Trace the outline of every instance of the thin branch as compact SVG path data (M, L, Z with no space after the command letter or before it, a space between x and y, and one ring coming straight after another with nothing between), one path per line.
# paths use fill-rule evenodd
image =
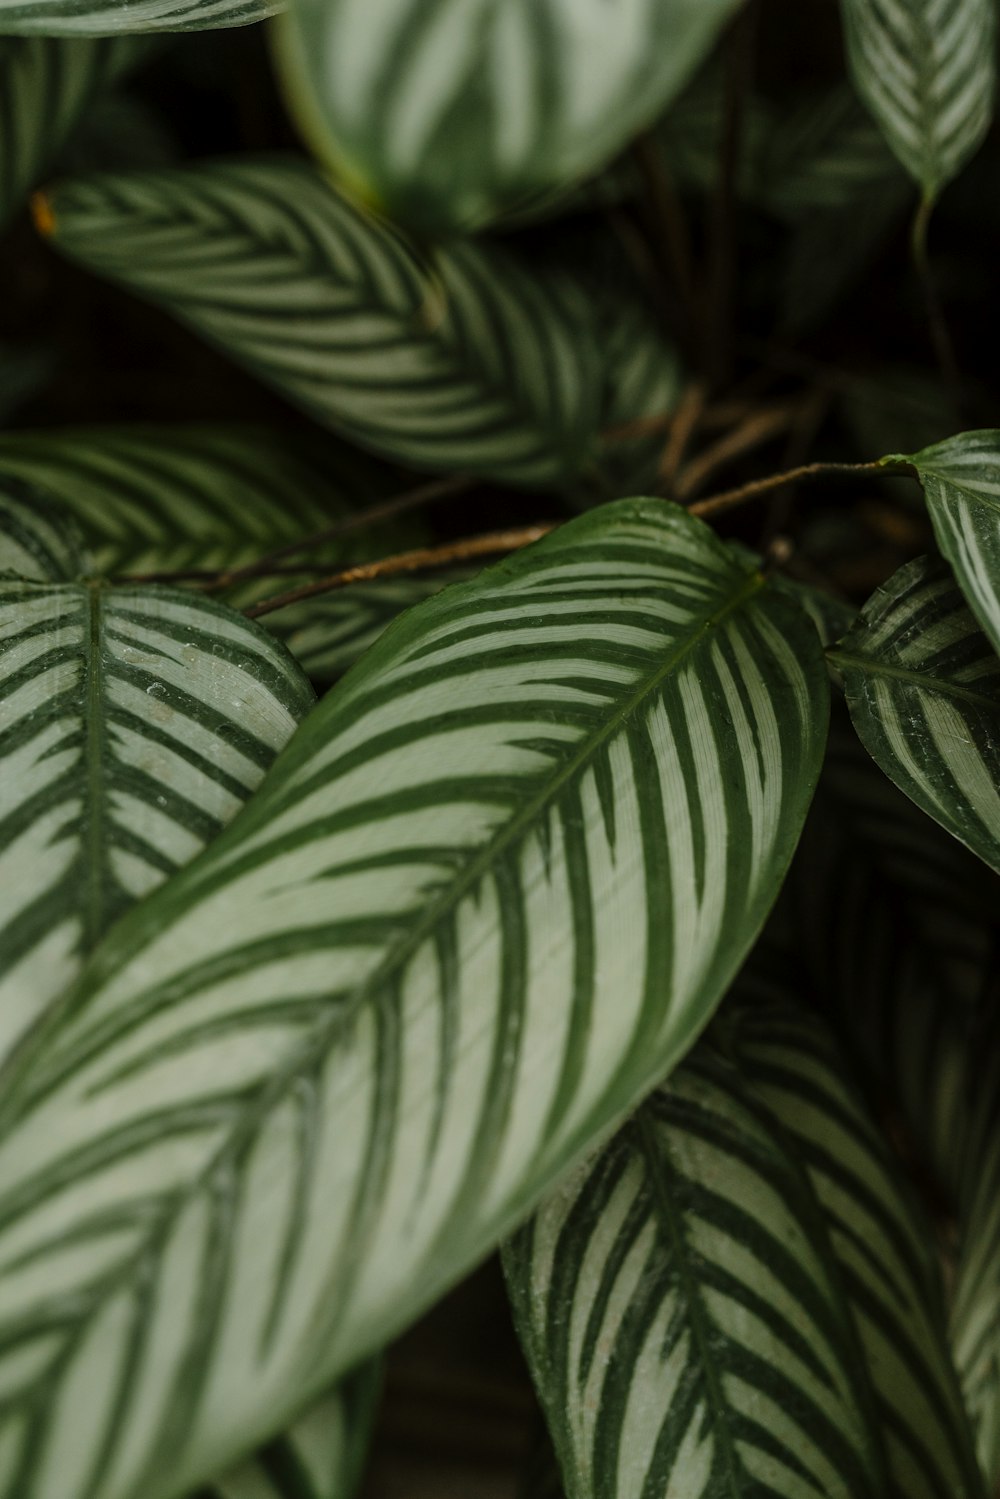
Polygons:
M747 418L686 465L674 484L674 494L678 501L684 502L693 498L703 487L709 477L734 459L743 456L788 430L795 416L795 407L783 406L762 409Z
M397 517L412 510L468 491L477 482L469 475L454 475L443 479L428 482L349 515L331 525L267 554L242 567L215 574L213 588L221 589L248 578L270 575L273 571L273 564L379 522Z
M702 517L721 513L779 489L785 485L813 478L833 477L845 475L884 475L894 472L904 472L910 469L908 464L888 465L879 462L863 463L830 463L816 462L781 473L772 475L694 503L688 507L689 513Z
M953 343L934 275L930 263L928 248L928 231L933 208L933 200L925 196L920 201L912 226L911 251L923 298L931 342L943 376L948 385L956 392L960 389L960 375Z
M802 463L808 454L829 412L831 401L829 393L821 389L814 389L805 395L798 407L783 457L783 466L790 469ZM763 551L783 532L789 520L797 493L797 487L792 483L774 492L769 501L764 521L759 549Z
M690 384L684 392L678 405L659 464L658 475L661 487L665 493L670 494L689 443L696 430L705 405L707 391L702 381L695 381Z
M699 310L691 234L680 198L659 141L654 132L646 132L635 141L632 151L642 181L648 232L653 250L662 252L675 293L678 326L676 330L680 342L688 356L694 353L694 326Z
M556 523L544 522L529 526L465 539L435 547L417 549L401 554L351 567L300 587L258 602L242 611L249 618L259 617L298 602L354 584L459 564L483 556L507 553L527 546L552 531Z

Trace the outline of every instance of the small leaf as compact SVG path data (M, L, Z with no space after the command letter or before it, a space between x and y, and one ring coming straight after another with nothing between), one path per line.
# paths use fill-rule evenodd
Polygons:
M385 1341L495 1244L578 1154L606 1134L695 1039L760 927L791 857L822 757L829 685L813 626L759 574L737 564L708 528L663 501L601 506L467 584L448 589L403 617L309 717L249 806L207 851L118 924L33 1053L8 1080L0 1161L0 1370L5 1386L0 1494L7 1498L161 1499L197 1482L283 1423L304 1398Z
M887 775L929 815L1000 872L1000 661L966 606L949 569L937 560L919 559L897 572L867 603L856 626L830 655L843 674L852 720L865 747Z
M1000 653L1000 429L964 433L911 455L893 455L882 460L885 464L902 463L912 464L924 490L938 545L950 564L970 606L996 650Z
M613 6L586 0L470 0L459 9L435 0L297 0L277 29L279 67L290 107L319 155L368 201L423 232L476 228L518 207L522 201L572 182L603 165L656 117L691 76L740 0L632 0Z
M376 452L421 468L465 470L522 484L565 483L593 461L601 377L597 332L580 289L564 278L531 277L500 249L460 245L436 250L429 261L400 236L354 209L314 169L294 159L241 159L164 172L90 178L64 184L46 203L55 244L73 259L166 307L313 416Z
M725 1006L715 1027L605 1150L567 1181L504 1251L516 1318L562 1462L569 1499L652 1493L782 1494L786 1499L893 1494L900 1499L982 1493L944 1336L941 1292L926 1241L896 1180L887 1151L854 1095L842 1060L820 1021L774 999L767 987L751 982L739 1004Z
M850 69L855 86L882 129L894 153L931 201L955 177L980 145L992 118L996 81L995 43L996 15L993 0L842 0Z

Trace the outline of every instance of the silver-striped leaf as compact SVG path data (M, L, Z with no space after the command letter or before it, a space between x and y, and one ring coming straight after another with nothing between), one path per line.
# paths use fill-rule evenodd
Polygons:
M613 6L594 0L473 0L459 6L434 0L297 0L277 27L277 55L287 101L316 152L363 198L423 232L475 228L599 168L657 116L688 80L741 0L626 0Z
M0 494L12 478L48 490L80 528L95 571L105 576L238 568L348 516L353 509L383 498L401 483L394 471L333 442L315 445L258 429L203 424L150 425L138 424L0 433ZM344 536L329 559L348 562L367 553L354 536Z
M939 559L920 558L901 569L871 596L854 628L829 655L843 675L849 709L860 738L879 766L918 806L1000 872L1000 659L980 630L949 570Z
M280 8L281 0L0 0L0 35L62 37L75 39L114 36L124 33L183 32L247 25L263 20Z
M82 538L64 514L52 495L29 481L8 476L0 484L0 574L36 582L67 581L80 577L85 569L85 556Z
M925 1228L916 1220L882 1141L856 1096L846 1066L822 1021L775 999L769 982L745 987L743 1002L724 1006L716 1027L612 1141L554 1193L504 1251L515 1315L561 1461L568 1499L781 1495L783 1499L857 1499L867 1494L908 1499L983 1494L944 1333L943 1297Z
M113 590L96 580L38 582L8 576L0 580L0 1000L0 1056L6 1057L64 991L114 919L199 851L241 807L312 702L309 686L290 658L264 632L220 604L172 590L133 587Z
M194 1499L353 1499L363 1475L380 1386L380 1372L378 1362L373 1360L342 1380L331 1394L314 1405L288 1432L211 1483Z
M422 468L468 471L521 484L563 483L593 463L602 381L598 333L588 303L574 283L558 276L532 276L499 248L456 244L424 258L401 236L350 206L314 168L293 158L208 163L166 172L101 176L69 182L56 189L40 218L69 257L162 305L313 416L375 452Z
M0 226L22 206L32 188L39 183L78 128L88 106L104 96L122 76L146 54L147 45L127 39L59 39L51 37L0 37L0 96L5 102L0 124ZM2 33L4 8L0 2L0 29Z
M158 1499L179 1492L282 1424L291 1410L392 1335L507 1232L569 1163L612 1127L695 1039L762 923L793 851L822 758L829 685L813 625L692 517L659 501L601 506L508 561L408 612L312 713L247 808L208 850L118 924L36 1049L7 1080L0 1165L0 1374L8 1394L0 1437L0 1494L21 1499Z
M992 0L841 0L850 70L857 91L878 122L898 159L920 186L926 200L932 200L955 177L981 143L992 119L996 86L996 8Z
M923 488L939 548L950 564L970 606L995 648L1000 653L1000 430L990 429L963 433L911 455L895 454L882 460L886 465L902 463L913 465Z
M791 908L789 930L795 933L815 992L856 1053L880 1111L890 1111L896 1133L947 1230L951 1265L950 1333L966 1404L975 1424L980 1462L992 1492L1000 1478L1000 1266L996 1212L998 1173L998 1081L996 955L1000 948L1000 882L977 859L898 791L870 759L850 729L835 716L827 759L793 871L785 887Z

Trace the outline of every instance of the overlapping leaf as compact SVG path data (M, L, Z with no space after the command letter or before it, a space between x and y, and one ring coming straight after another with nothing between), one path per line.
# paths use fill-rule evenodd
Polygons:
M967 1406L976 1426L979 1459L991 1490L1000 1478L1000 1232L996 1213L1000 1136L996 1066L996 956L1000 948L1000 884L972 855L903 796L874 765L847 727L838 724L792 877L786 882L802 953L832 1018L862 1057L880 1108L890 1106L909 1159L917 1163L925 1191L951 1228L951 1338Z
M174 591L136 587L113 590L96 580L79 580L72 539L62 535L53 511L0 499L0 558L28 576L0 578L0 1051L5 1057L64 989L115 917L203 847L245 801L310 704L312 693L291 660L260 630L222 606Z
M830 657L843 673L851 715L863 743L887 775L926 812L999 871L1000 867L1000 661L969 611L949 569L938 560L919 559L897 572L868 602L857 624Z
M130 40L57 39L49 37L20 38L0 36L0 94L5 102L0 124L0 224L4 223L21 205L59 155L91 103L99 98L144 55L145 47ZM0 4L0 32L3 28L4 7Z
M848 42L848 59L855 86L882 129L899 160L931 200L957 174L982 141L992 118L996 81L996 12L992 0L841 0Z
M357 190L404 222L435 231L479 226L540 192L557 188L603 165L662 110L692 74L740 0L631 0L613 7L594 0L473 0L459 8L439 0L298 0L281 23L278 52L288 100L314 148Z
M410 612L308 719L244 814L195 862L118 924L36 1054L8 1082L0 1172L0 1366L7 1388L0 1494L115 1499L173 1495L276 1426L311 1393L388 1337L508 1230L571 1159L615 1123L695 1037L760 925L792 852L822 753L828 684L813 626L682 511L652 502L622 502L581 518L530 550Z
M332 1394L313 1407L286 1435L272 1442L258 1454L212 1482L196 1499L353 1499L363 1473L379 1384L378 1364L373 1362L341 1381Z
M68 522L53 497L44 490L22 479L8 477L0 489L0 574L40 582L67 580L81 576L85 566L82 539Z
M204 164L178 171L81 179L58 188L41 217L67 255L165 306L318 419L376 452L421 467L467 470L525 484L559 483L585 469L593 459L600 394L598 338L587 304L570 281L529 276L499 250L463 245L437 251L429 262L394 232L357 212L312 167L291 159Z
M982 1491L943 1331L943 1304L925 1239L895 1178L885 1148L852 1092L843 1063L822 1025L754 988L744 1010L724 1010L716 1038L703 1041L614 1140L552 1196L504 1252L519 1328L553 1431L569 1498L659 1493L808 1496L977 1494Z
M987 430L964 433L911 455L893 455L881 461L887 464L909 463L915 468L925 494L939 547L951 564L969 604L996 650L1000 652L1000 430Z

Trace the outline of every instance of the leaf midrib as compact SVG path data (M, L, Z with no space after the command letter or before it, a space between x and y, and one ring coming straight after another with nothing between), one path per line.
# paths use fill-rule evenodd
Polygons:
M854 667L867 674L904 682L931 694L936 694L967 702L985 712L996 715L1000 712L1000 702L976 692L974 689L934 676L929 673L890 665L873 656L866 656L835 647L827 650L827 659L835 665L848 668Z

